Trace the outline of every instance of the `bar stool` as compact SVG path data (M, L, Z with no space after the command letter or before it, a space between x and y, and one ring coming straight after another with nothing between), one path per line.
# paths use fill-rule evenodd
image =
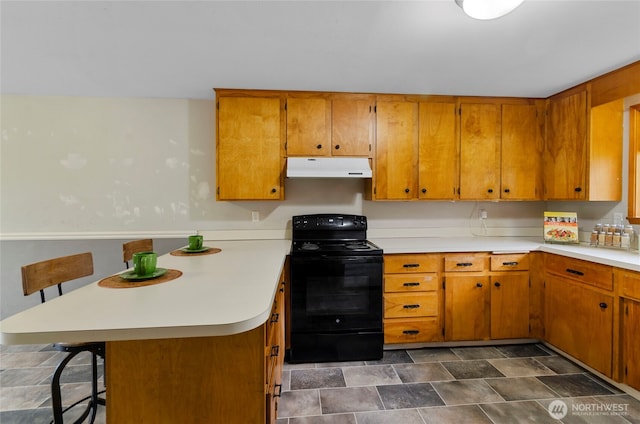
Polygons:
M125 265L125 269L129 269L129 261L131 261L134 253L149 251L153 251L153 239L141 239L123 243L123 260Z
M86 409L73 424L80 424L91 413L90 424L95 421L98 405L106 405L105 399L98 397L104 391L98 391L98 383L97 360L98 356L104 359L105 355L105 342L88 342L84 343L56 343L52 345L56 350L68 353L66 357L59 363L54 372L51 383L53 418L52 423L63 424L63 413L89 399ZM44 289L56 285L58 289L58 294L62 295L62 283L94 274L92 252L78 254L56 258L22 266L22 276L23 294L27 296L39 291L42 304L45 300ZM60 379L62 372L68 363L81 352L90 352L92 359L92 390L90 395L63 409L60 385Z

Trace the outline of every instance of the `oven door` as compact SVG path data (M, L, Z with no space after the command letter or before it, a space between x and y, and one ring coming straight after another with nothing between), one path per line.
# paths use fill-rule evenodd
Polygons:
M383 271L382 256L329 256L301 257L291 256L291 331L298 333L332 333L366 331L382 331L382 277Z

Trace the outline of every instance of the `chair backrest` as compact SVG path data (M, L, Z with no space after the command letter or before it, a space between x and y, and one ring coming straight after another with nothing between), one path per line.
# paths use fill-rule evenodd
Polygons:
M22 278L23 292L25 296L29 295L40 290L41 300L44 304L45 299L44 294L44 289L52 286L57 285L59 295L62 295L61 284L65 282L92 275L94 273L92 252L83 253L51 259L23 266L22 267Z
M148 251L153 251L153 239L142 239L128 242L123 244L123 260L125 264L126 268L129 268L129 261L131 261L134 253Z

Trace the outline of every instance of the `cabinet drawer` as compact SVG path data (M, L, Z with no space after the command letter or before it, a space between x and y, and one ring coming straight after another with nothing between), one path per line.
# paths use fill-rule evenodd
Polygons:
M388 344L399 343L406 343L427 342L438 341L442 340L442 333L437 318L408 318L404 319L384 319L384 343Z
M462 254L460 255L446 255L444 261L444 266L445 272L460 272L483 271L486 269L487 259L487 255Z
M426 293L386 293L384 296L384 318L390 318L417 317L438 316L438 299L437 292L428 292Z
M384 255L384 267L385 273L413 273L438 272L440 267L440 262L441 256L432 254L393 254L393 255Z
M426 273L424 274L413 274L409 275L401 274L385 274L384 279L384 286L385 292L396 292L435 291L438 287L438 273Z
M625 297L636 298L634 299L640 300L640 273L629 271L619 270L618 273L620 283L621 291L621 295Z
M493 271L525 270L529 270L529 258L527 253L523 253L519 254L506 254L492 255L490 258L490 270Z
M611 266L599 264L577 259L564 257L558 255L548 254L546 258L546 271L552 273L584 283L589 285L607 290L613 290L613 269Z

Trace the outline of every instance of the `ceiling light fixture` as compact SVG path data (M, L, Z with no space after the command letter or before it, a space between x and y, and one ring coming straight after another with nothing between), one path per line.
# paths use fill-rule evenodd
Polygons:
M486 20L498 18L507 14L519 6L524 0L455 0L456 4L462 8L467 15L473 18L481 20Z

